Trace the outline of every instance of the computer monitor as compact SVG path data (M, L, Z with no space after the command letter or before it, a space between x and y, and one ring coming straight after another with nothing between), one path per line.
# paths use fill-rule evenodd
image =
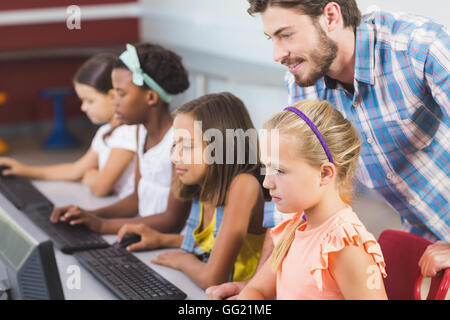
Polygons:
M17 223L6 213L8 206L0 206L0 269L3 269L3 274L8 278L1 283L8 287L8 299L45 300L49 299L56 300L64 299L64 295L53 249L53 243L48 240L39 241L32 237ZM16 209L11 207L9 210Z

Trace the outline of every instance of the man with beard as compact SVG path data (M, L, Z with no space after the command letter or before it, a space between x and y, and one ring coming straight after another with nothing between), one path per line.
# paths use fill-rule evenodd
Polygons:
M248 11L251 15L260 12L266 36L273 41L273 58L288 68L286 79L290 104L300 100L327 100L359 129L363 142L357 177L361 183L378 194L401 215L403 225L407 231L423 236L437 242L427 248L419 263L424 276L434 276L438 271L450 266L450 208L449 204L450 186L449 153L450 69L450 40L445 28L424 17L402 14L392 14L384 12L374 12L362 17L355 0L248 0L250 4ZM236 294L243 288L243 283L231 283L216 287L208 288L207 293L210 298L222 298ZM266 243L260 263L270 254L271 244Z

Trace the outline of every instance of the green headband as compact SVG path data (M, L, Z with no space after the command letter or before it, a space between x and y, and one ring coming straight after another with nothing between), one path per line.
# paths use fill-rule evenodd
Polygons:
M141 68L137 52L135 47L129 44L126 45L126 50L121 54L119 58L127 67L133 74L133 83L138 86L142 86L145 82L151 89L158 93L162 100L169 104L171 101L172 97L159 85L147 74Z

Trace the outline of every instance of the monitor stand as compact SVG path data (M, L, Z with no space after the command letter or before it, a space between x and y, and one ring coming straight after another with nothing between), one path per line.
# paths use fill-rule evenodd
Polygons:
M2 262L0 262L0 301L5 300L9 300L9 295L10 287L8 279L8 276L6 272L6 269Z

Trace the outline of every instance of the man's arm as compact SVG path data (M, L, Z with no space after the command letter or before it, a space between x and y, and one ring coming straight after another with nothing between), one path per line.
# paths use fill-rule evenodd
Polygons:
M445 29L435 25L434 24L432 29L433 33L430 33L430 37L434 35L434 40L430 43L426 52L422 51L418 44L423 43L423 39L415 39L414 37L410 39L409 47L410 47L409 53L416 62L423 64L423 70L427 88L435 101L442 109L448 117L450 110L450 76L449 72L450 60L450 38ZM423 75L418 75L418 79L422 79ZM417 33L418 38L421 33ZM417 70L416 68L412 68L412 70Z
M435 277L436 273L442 270L450 267L450 244L442 241L438 241L433 244L428 246L420 259L418 264L421 269L422 275L426 277Z

